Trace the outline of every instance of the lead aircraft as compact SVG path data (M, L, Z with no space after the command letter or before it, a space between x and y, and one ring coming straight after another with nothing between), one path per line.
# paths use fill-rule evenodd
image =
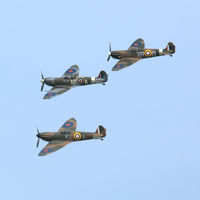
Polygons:
M140 60L145 58L149 58L159 56L167 55L172 56L173 53L175 53L175 45L171 42L170 41L165 49L145 49L145 44L143 40L143 39L140 38L135 41L132 44L127 50L111 51L111 43L109 46L109 50L108 57L107 61L109 61L111 57L115 59L119 59L118 63L112 68L112 71L118 71L127 67L135 63Z

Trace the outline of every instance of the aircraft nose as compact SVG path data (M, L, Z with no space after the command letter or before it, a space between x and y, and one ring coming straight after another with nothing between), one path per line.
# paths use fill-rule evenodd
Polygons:
M39 139L41 136L41 134L39 133L36 135Z
M54 83L54 78L46 78L44 79L45 83L46 84L50 86L52 86Z

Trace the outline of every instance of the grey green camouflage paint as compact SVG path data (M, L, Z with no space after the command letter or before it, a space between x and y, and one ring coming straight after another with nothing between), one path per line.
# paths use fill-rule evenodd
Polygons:
M49 99L56 96L61 94L69 90L74 87L80 86L84 86L92 84L103 84L103 86L108 79L108 76L106 72L105 71L101 71L97 77L87 77L79 76L79 68L77 65L73 65L64 73L62 77L56 78L43 78L41 81L42 83L52 87L45 95L43 98L44 99Z

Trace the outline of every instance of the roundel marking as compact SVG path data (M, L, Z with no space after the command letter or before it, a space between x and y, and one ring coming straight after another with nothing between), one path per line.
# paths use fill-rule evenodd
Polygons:
M72 69L69 69L65 72L68 73L75 73L76 71L76 69L74 68L70 68Z
M66 128L72 127L74 123L70 122L66 122L63 126L64 127L68 127Z
M152 56L152 54L151 50L145 50L144 54L145 54L146 57L148 57Z
M138 42L136 42L132 44L131 47L137 47L142 45L142 43Z
M74 133L74 139L76 140L80 140L81 138L81 134L79 132L75 132L77 133Z
M122 68L124 66L122 65L115 65L114 68Z
M79 78L78 81L79 83L83 83L83 79L81 78Z
M56 93L47 93L46 96L52 96L56 95Z
M46 148L41 151L43 152L49 152L53 151L49 148Z

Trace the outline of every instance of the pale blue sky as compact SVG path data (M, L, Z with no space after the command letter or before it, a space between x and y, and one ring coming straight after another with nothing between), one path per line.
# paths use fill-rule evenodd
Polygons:
M63 199L77 200L81 199L94 200L110 199L165 200L200 200L200 109L199 48L200 44L199 13L200 1L176 1L172 0L164 1L157 0L145 1L126 0L122 1L88 1L66 1L62 0L52 1L27 1L23 0L17 1L0 1L0 37L1 93L0 115L1 123L1 167L0 177L1 199L8 200ZM41 140L39 148L35 149L36 141L36 126L42 131L56 131L69 117L76 117L78 124L78 130L87 131L94 131L100 123L107 128L107 136L104 141L94 140L70 144L59 151L45 157L38 157L39 150L47 143ZM96 76L100 70L105 70L109 75L109 80L106 86L96 85L74 89L56 98L46 101L42 99L44 93L40 93L40 73L43 72L45 76L60 76L69 66L77 63L80 68L80 75L91 76ZM140 61L136 64L119 72L112 72L111 69L117 61L112 59L107 63L108 44L111 42L113 50L126 49L139 37L143 38L147 47L154 48L165 48L169 40L175 43L177 51L172 59L168 56Z

